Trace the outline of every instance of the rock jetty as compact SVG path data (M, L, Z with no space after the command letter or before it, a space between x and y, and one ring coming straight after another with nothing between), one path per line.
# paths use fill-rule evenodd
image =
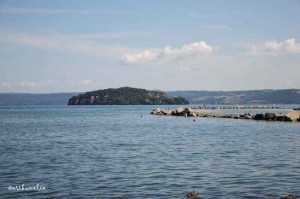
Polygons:
M234 106L209 106L203 105L201 106L193 107L193 109L202 109L207 110L205 109L209 110L208 109L214 110L229 109L229 110L234 109L288 109L290 108L275 106L238 106L240 105ZM292 108L295 110L300 110L300 108Z
M158 109L160 108L154 109L151 113L151 114L156 115L179 116L192 117L208 117L223 118L244 119L260 120L271 121L288 121L293 122L300 121L300 116L298 112L293 111L286 114L278 113L261 113L253 114L249 113L237 114L217 113L198 111L192 108L186 107L180 107L176 109Z

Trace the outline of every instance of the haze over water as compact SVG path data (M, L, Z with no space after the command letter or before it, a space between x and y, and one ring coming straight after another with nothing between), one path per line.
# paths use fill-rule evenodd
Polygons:
M282 195L291 193L299 196L300 171L300 123L274 122L212 118L196 118L196 123L189 117L153 116L148 113L157 106L30 106L26 107L0 107L0 132L1 136L0 145L0 198L185 198L186 191L196 190L202 198L278 198ZM32 186L38 183L45 187L46 191L8 191L8 186L14 186L21 185Z

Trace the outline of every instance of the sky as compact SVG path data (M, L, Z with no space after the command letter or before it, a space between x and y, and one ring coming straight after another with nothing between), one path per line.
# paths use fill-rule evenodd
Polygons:
M300 0L234 0L228 1L220 0L86 0L0 0L0 93L17 92L43 93L64 92L84 92L93 90L126 86L149 89L168 90L239 90L300 88Z

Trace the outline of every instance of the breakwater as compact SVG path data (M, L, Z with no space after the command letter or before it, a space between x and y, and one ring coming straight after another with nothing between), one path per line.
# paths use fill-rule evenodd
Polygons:
M158 109L160 108L154 109L151 113L151 114L156 115L179 116L192 117L208 117L223 118L244 119L260 120L273 121L286 121L295 122L300 121L300 116L298 112L293 111L286 114L280 113L281 112L271 113L273 112L265 113L260 113L252 114L247 112L247 113L238 114L234 113L216 113L199 111L198 108L178 107L180 108L174 109Z
M191 107L191 108L195 110L226 110L243 109L254 109L252 110L259 109L289 109L291 108L276 106L238 106L240 105L234 106L211 106L201 105L203 106ZM297 108L293 108L293 110L300 110L300 107L295 107Z

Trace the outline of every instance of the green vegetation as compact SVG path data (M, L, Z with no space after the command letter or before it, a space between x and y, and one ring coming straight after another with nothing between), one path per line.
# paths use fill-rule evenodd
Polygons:
M115 89L108 89L93 91L78 95L73 97L69 99L68 105L150 105L173 104L190 104L187 100L182 97L174 97L168 98L164 92L158 91L150 91L143 89L134 88L126 87Z

